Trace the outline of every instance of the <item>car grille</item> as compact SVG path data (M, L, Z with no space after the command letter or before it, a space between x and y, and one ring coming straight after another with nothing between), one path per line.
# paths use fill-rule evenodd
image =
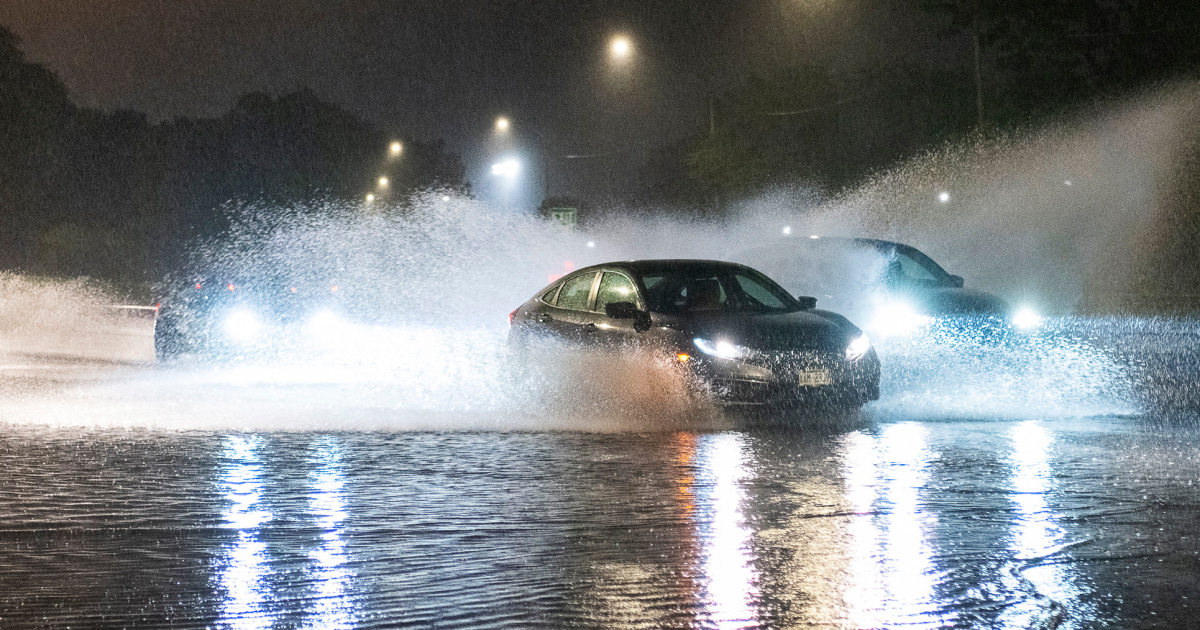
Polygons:
M778 376L794 374L800 371L810 369L826 369L833 370L842 366L842 356L831 352L814 350L801 350L799 351L778 351L760 354L748 360L748 362L768 369Z

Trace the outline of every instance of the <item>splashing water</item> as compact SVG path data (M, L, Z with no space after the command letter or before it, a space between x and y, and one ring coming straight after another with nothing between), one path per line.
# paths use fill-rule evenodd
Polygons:
M332 204L250 209L226 239L196 248L192 266L214 273L249 274L280 280L300 276L336 282L364 315L326 342L269 357L250 357L226 364L68 368L54 387L8 388L0 397L0 421L70 425L296 429L529 429L638 430L720 427L726 422L710 405L691 396L673 371L641 356L609 356L553 362L537 382L521 381L505 349L506 314L554 278L582 266L610 260L655 257L724 258L769 239L824 234L898 239L920 247L974 287L995 292L1015 303L1036 302L1044 313L1071 313L1129 288L1139 256L1168 196L1160 184L1171 179L1171 140L1186 120L1197 89L1188 84L1135 100L1096 118L1016 138L981 140L920 157L829 201L805 189L779 189L741 204L732 219L700 220L684 213L661 215L612 212L579 231L531 217L497 211L477 201L431 195L403 209ZM886 415L1002 416L1114 414L1136 411L1127 361L1095 342L1094 320L1057 318L1040 332L1016 343L997 345L972 339L930 336L893 340L878 346L884 367L883 400L868 407ZM83 282L42 282L8 274L0 277L0 380L43 383L47 369L30 367L28 355L152 362L149 330L99 314L115 300Z

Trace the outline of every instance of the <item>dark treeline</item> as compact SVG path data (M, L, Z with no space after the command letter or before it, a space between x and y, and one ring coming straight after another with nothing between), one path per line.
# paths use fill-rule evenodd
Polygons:
M376 188L376 178L385 174L391 179L387 194L398 198L413 189L432 187L464 189L464 167L441 143L404 142L400 158L389 157L390 137L343 110L304 91L276 98L263 94L245 94L225 116L213 119L182 119L154 124L143 114L131 111L102 112L74 106L59 80L48 69L25 60L15 36L0 27L0 267L48 275L87 275L128 283L156 277L179 262L184 242L220 233L239 206L260 202L286 204L308 200L362 200L365 193Z
M722 200L751 192L765 184L801 182L832 191L854 184L866 175L953 139L1031 126L1065 111L1127 94L1170 78L1195 77L1200 69L1200 3L1195 0L1017 0L1001 2L978 0L919 0L929 19L945 25L943 35L961 50L958 56L920 61L885 61L853 71L834 72L821 66L791 68L745 78L717 97L693 136L657 150L641 173L640 201L684 201L720 208Z

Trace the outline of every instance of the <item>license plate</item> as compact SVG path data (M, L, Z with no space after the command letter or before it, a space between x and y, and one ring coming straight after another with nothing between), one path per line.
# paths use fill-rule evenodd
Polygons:
M798 382L799 386L806 387L824 386L832 384L832 378L829 370L817 369L811 369L799 372Z

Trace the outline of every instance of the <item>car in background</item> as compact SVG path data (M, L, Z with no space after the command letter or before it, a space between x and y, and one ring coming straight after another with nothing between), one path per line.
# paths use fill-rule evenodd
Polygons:
M813 236L808 238L785 238L763 246L742 251L730 258L759 268L790 292L818 296L823 303L859 322L872 336L883 337L907 334L928 325L974 330L1035 327L1040 318L1028 309L1014 309L1002 298L987 292L965 288L963 277L949 273L930 257L910 245L877 239Z
M707 260L644 260L606 263L576 270L544 288L510 314L509 345L520 352L550 340L550 348L619 350L633 347L657 352L688 373L720 401L731 404L781 405L792 406L813 402L855 407L879 398L880 363L866 335L843 316L817 308L814 297L795 298L765 275L745 265ZM528 361L536 361L536 353L523 353Z
M160 303L154 331L155 353L160 362L187 357L213 359L259 357L282 350L308 346L336 336L346 324L349 298L346 291L335 282L323 282L311 279L249 278L245 276L224 277L210 276L175 281Z

